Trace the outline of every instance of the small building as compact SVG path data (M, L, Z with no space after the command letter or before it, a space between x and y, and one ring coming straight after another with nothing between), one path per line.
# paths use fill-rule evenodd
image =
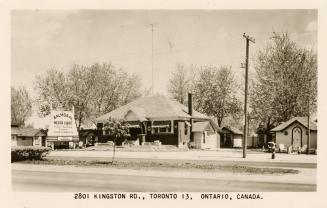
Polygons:
M217 150L220 146L219 137L215 130L216 128L214 123L210 120L210 121L195 122L194 121L192 130L194 138L194 145L196 149L206 149Z
M243 137L243 133L238 129L234 127L228 126L224 127L220 130L220 147L225 148L240 148L244 145L242 145Z
M11 128L11 146L40 146L38 147L44 146L45 148L46 144L46 139L45 137L46 135L44 131L40 129L29 128L14 126L12 127Z
M295 149L301 148L305 145L307 145L308 133L308 131L307 124L308 126L307 117L295 117L279 125L271 130L271 132L275 134L275 140L274 142L278 144L284 144L284 146L288 147L292 146L294 150ZM317 125L314 121L310 121L310 149L316 149L317 147Z
M141 142L153 142L158 140L165 145L173 145L181 147L187 146L191 143L195 142L195 135L198 141L199 140L206 142L206 149L211 144L213 145L212 149L219 147L219 137L217 134L218 129L213 126L210 121L210 118L203 114L194 110L192 106L192 95L189 93L188 107L176 101L163 96L142 97L132 102L118 108L96 119L95 119L98 129L102 129L104 123L110 118L123 120L129 124L129 130L132 138L136 139L142 137ZM199 143L198 147L201 148L205 146ZM205 134L204 140L199 135Z

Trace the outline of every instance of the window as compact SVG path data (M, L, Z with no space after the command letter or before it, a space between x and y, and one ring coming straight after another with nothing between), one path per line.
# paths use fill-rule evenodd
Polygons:
M165 127L161 127L163 128L159 128L159 132L162 133L164 133L168 132L169 128Z
M206 135L204 131L203 133L203 144L207 143L206 142Z
M172 122L170 121L153 121L152 126L152 133L156 134L157 133L172 133Z
M39 145L40 143L40 137L36 137L35 140L35 145Z

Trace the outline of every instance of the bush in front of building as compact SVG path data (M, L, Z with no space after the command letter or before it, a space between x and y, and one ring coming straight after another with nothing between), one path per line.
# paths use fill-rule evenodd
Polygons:
M20 147L12 147L11 150L11 162L21 161L28 160L40 160L46 156L51 150L51 148L47 147L42 147L26 146L22 146Z

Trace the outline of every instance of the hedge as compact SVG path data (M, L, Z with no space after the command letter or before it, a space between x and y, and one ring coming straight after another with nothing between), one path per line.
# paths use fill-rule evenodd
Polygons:
M21 146L19 147L12 147L11 150L11 162L21 161L26 160L40 160L48 154L51 150L51 148L47 147L43 147L25 146Z

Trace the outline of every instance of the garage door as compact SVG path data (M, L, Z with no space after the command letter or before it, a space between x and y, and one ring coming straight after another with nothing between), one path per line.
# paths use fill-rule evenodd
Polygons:
M17 146L33 146L33 138L31 137L21 137L23 138L18 138L17 141Z

